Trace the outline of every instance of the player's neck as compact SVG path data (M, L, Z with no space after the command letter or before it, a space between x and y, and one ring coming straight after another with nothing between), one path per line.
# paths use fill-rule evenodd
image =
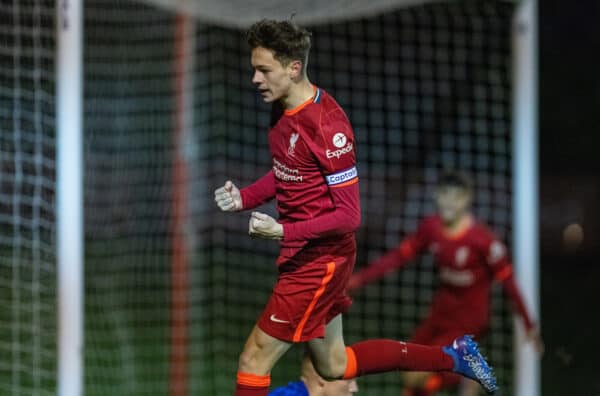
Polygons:
M474 219L471 213L466 213L454 222L450 224L444 224L444 231L447 236L452 237L457 237L461 235L471 227L474 221Z
M285 110L291 110L299 106L305 102L311 99L314 95L314 87L307 78L304 78L298 82L293 84L289 91L287 96L281 98L281 102Z

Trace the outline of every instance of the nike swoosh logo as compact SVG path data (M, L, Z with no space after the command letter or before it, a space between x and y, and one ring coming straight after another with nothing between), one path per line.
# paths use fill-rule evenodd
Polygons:
M291 323L288 321L281 320L275 317L275 314L273 314L270 316L270 320L277 323Z

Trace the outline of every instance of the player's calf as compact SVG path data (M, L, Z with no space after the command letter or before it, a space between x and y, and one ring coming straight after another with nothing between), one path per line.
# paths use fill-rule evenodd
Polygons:
M329 359L325 361L320 361L313 359L312 361L316 371L323 379L330 381L339 380L343 378L346 368L346 361L337 359Z
M345 347L331 349L325 348L315 348L314 341L311 341L311 352L310 356L314 367L318 374L323 378L329 381L332 381L342 379L346 370L347 365L347 361Z
M323 378L329 381L342 379L345 373L347 365L347 354L342 335L341 316L339 315L330 321L326 328L326 337L313 339L308 342L308 348L310 352L310 358L318 374Z

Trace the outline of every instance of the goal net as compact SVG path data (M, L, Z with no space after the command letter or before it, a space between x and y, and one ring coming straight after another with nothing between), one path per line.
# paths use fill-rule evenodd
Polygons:
M464 2L420 5L338 23L311 24L314 42L308 72L312 80L334 95L347 112L357 136L364 222L359 233L358 267L366 264L415 228L419 219L433 211L432 194L440 169L454 167L471 172L476 182L475 213L509 243L511 210L510 56L512 5L505 2ZM174 77L177 21L174 14L141 4L122 1L97 0L87 3L86 16L86 234L87 238L86 387L103 394L105 387L144 394L167 390L172 380L170 366L171 208L173 196L173 121L176 108ZM277 245L247 238L247 215L225 215L216 211L211 196L213 189L229 178L243 187L271 168L266 135L270 110L258 98L250 82L251 72L243 30L199 20L193 34L192 83L184 88L191 92L191 134L187 137L188 249L188 388L191 393L224 394L232 392L237 358L244 341L269 294L276 272L273 262ZM399 274L392 275L359 295L344 324L348 342L374 337L408 338L426 311L437 281L430 257L425 257ZM495 365L503 391L511 393L511 316L498 290L494 290L491 329L484 346ZM364 395L397 391L400 385L399 375L391 374L359 380ZM297 378L300 351L294 351L273 372L274 385ZM264 210L274 214L272 205Z
M251 83L252 72L242 22L189 12L183 16L167 8L164 1L86 0L84 6L84 66L85 324L85 391L86 395L232 394L238 355L275 282L277 243L249 239L247 232L247 214L220 214L212 201L213 190L229 178L242 187L271 169L267 138L270 109L259 98ZM475 215L490 225L505 242L511 243L511 22L515 5L507 1L471 1L425 3L347 15L345 21L305 20L298 11L297 20L314 33L308 74L312 81L333 95L347 112L357 138L363 222L358 235L358 267L362 267L416 228L417 221L434 210L432 197L438 175L443 168L460 168L475 177ZM54 189L53 72L53 3L31 0L16 2L0 14L7 22L0 32L8 57L2 57L0 68L1 129L0 145L0 300L0 354L0 394L51 394L55 373ZM403 271L368 287L356 299L343 325L348 343L371 337L408 338L426 312L437 282L431 257L425 256ZM503 396L512 394L512 321L509 306L497 288L493 291L491 329L482 346L496 368ZM361 395L378 395L398 392L402 382L396 373L360 379ZM273 371L273 386L298 379L301 348L294 348ZM273 204L262 210L275 215Z
M0 395L52 395L55 384L56 350L56 280L56 258L54 241L55 221L54 201L55 197L54 70L54 1L24 0L3 3L0 9L0 196Z

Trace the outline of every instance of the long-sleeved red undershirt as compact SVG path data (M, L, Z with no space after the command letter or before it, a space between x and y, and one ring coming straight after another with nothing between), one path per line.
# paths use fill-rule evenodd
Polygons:
M283 223L284 235L284 241L299 241L312 240L336 235L340 235L355 231L360 226L360 204L358 182L342 187L330 187L329 191L335 208L327 213L308 220L287 223ZM243 209L252 209L267 202L275 197L275 180L272 170L251 185L241 190Z

